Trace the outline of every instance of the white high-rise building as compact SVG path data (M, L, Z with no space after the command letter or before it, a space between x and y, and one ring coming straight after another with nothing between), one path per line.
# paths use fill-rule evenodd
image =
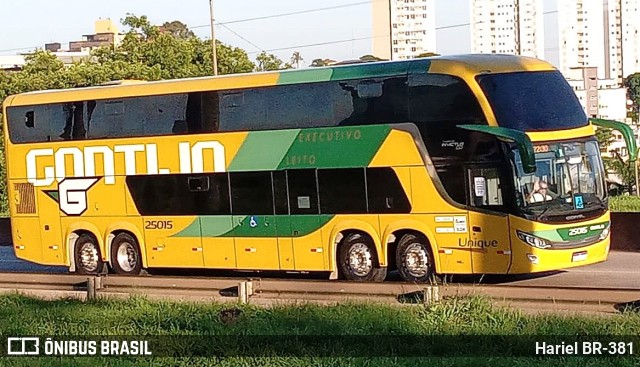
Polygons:
M505 53L544 58L544 25L542 0L470 0L470 14L472 51L476 53Z
M623 76L626 77L632 74L640 71L640 0L621 0L621 30L622 58Z
M564 75L568 75L570 68L581 67L597 67L597 79L613 80L620 84L623 78L635 72L640 72L640 36L638 32L640 20L639 4L640 0L558 0L560 68Z
M385 59L399 60L412 58L423 53L436 52L435 9L435 0L372 0L373 16L373 52L375 56Z

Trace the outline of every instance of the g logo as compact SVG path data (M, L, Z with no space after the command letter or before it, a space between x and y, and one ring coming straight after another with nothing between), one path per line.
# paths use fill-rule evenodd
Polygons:
M67 178L60 182L58 186L59 194L59 203L61 211L70 216L77 216L82 214L88 209L87 198L87 190L93 186L99 179L97 178Z

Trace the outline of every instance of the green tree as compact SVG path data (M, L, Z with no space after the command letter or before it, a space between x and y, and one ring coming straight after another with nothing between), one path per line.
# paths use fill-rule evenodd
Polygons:
M314 67L318 67L327 66L335 63L337 61L330 59L314 59L310 65L310 66Z
M377 57L373 55L364 55L359 58L360 61L368 62L387 61L389 61L388 60Z
M71 65L66 66L52 54L41 49L26 57L26 64L22 71L12 72L0 71L0 103L9 95L38 90L70 88L97 85L108 81L128 79L149 80L205 76L213 74L211 45L209 41L193 37L185 25L176 21L169 23L177 32L161 32L159 27L150 24L146 16L137 17L131 13L121 22L129 28L120 47L104 47L93 51L91 57ZM252 72L256 67L244 50L217 42L218 67L221 74L242 73ZM7 215L4 154L0 152L0 213Z
M635 124L640 124L640 73L636 73L629 76L625 79L625 85L627 89L628 99L632 101L632 105L630 107L629 116L637 123Z
M301 55L299 51L296 51L292 54L291 59L291 65L292 65L297 69L299 68L302 61L304 61L304 59Z
M617 157L611 158L608 157L603 159L605 167L607 171L615 174L621 179L623 184L628 188L629 193L631 193L631 187L635 185L636 181L635 172L635 167L634 165L638 162L626 162L618 155L615 156Z
M272 54L268 54L264 51L257 56L256 60L257 62L256 71L269 71L287 69L291 69L292 65L283 61L276 56Z
M190 37L190 31L183 23L176 21L172 22L175 32L161 32L159 27L151 25L145 16L138 17L129 13L122 23L130 28L126 35L124 40L118 48L105 48L95 51L94 54L101 64L110 65L124 73L127 78L151 80L205 76L213 74L211 47L210 41L202 40L197 37ZM244 50L216 42L216 50L218 62L218 70L220 74L244 73L253 71L255 67Z
M422 58L429 57L440 56L440 54L432 52L424 52L426 53L422 53L416 56L415 58Z
M606 152L607 152L608 147L614 139L613 133L611 129L608 128L598 127L596 129L596 138L600 147L601 151Z
M170 33L174 37L180 39L188 39L196 37L192 30L188 29L187 25L177 20L170 22L165 22L160 28L162 32L166 32Z

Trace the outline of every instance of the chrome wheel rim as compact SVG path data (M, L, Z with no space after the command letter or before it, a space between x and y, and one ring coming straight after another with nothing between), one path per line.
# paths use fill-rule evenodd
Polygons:
M349 251L349 265L351 270L355 275L360 276L364 276L368 275L371 271L373 267L372 258L371 252L368 246L363 243L357 243L352 245Z
M138 260L137 252L132 244L127 242L124 242L119 245L117 252L117 262L119 266L122 270L126 272L130 272L137 266Z
M99 256L97 247L93 243L87 242L82 244L80 250L80 261L82 268L88 272L94 272L98 270Z
M418 243L413 243L408 246L405 252L404 261L404 265L407 271L411 276L419 278L424 276L428 274L429 270L429 258L426 250L422 244Z

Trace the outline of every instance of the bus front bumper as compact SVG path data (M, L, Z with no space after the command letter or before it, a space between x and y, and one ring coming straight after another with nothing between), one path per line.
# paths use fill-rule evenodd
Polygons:
M602 262L607 260L610 247L610 235L603 240L591 245L583 247L568 249L543 249L535 248L521 242L512 245L512 264L508 274L516 274L533 273L557 270L583 266Z

